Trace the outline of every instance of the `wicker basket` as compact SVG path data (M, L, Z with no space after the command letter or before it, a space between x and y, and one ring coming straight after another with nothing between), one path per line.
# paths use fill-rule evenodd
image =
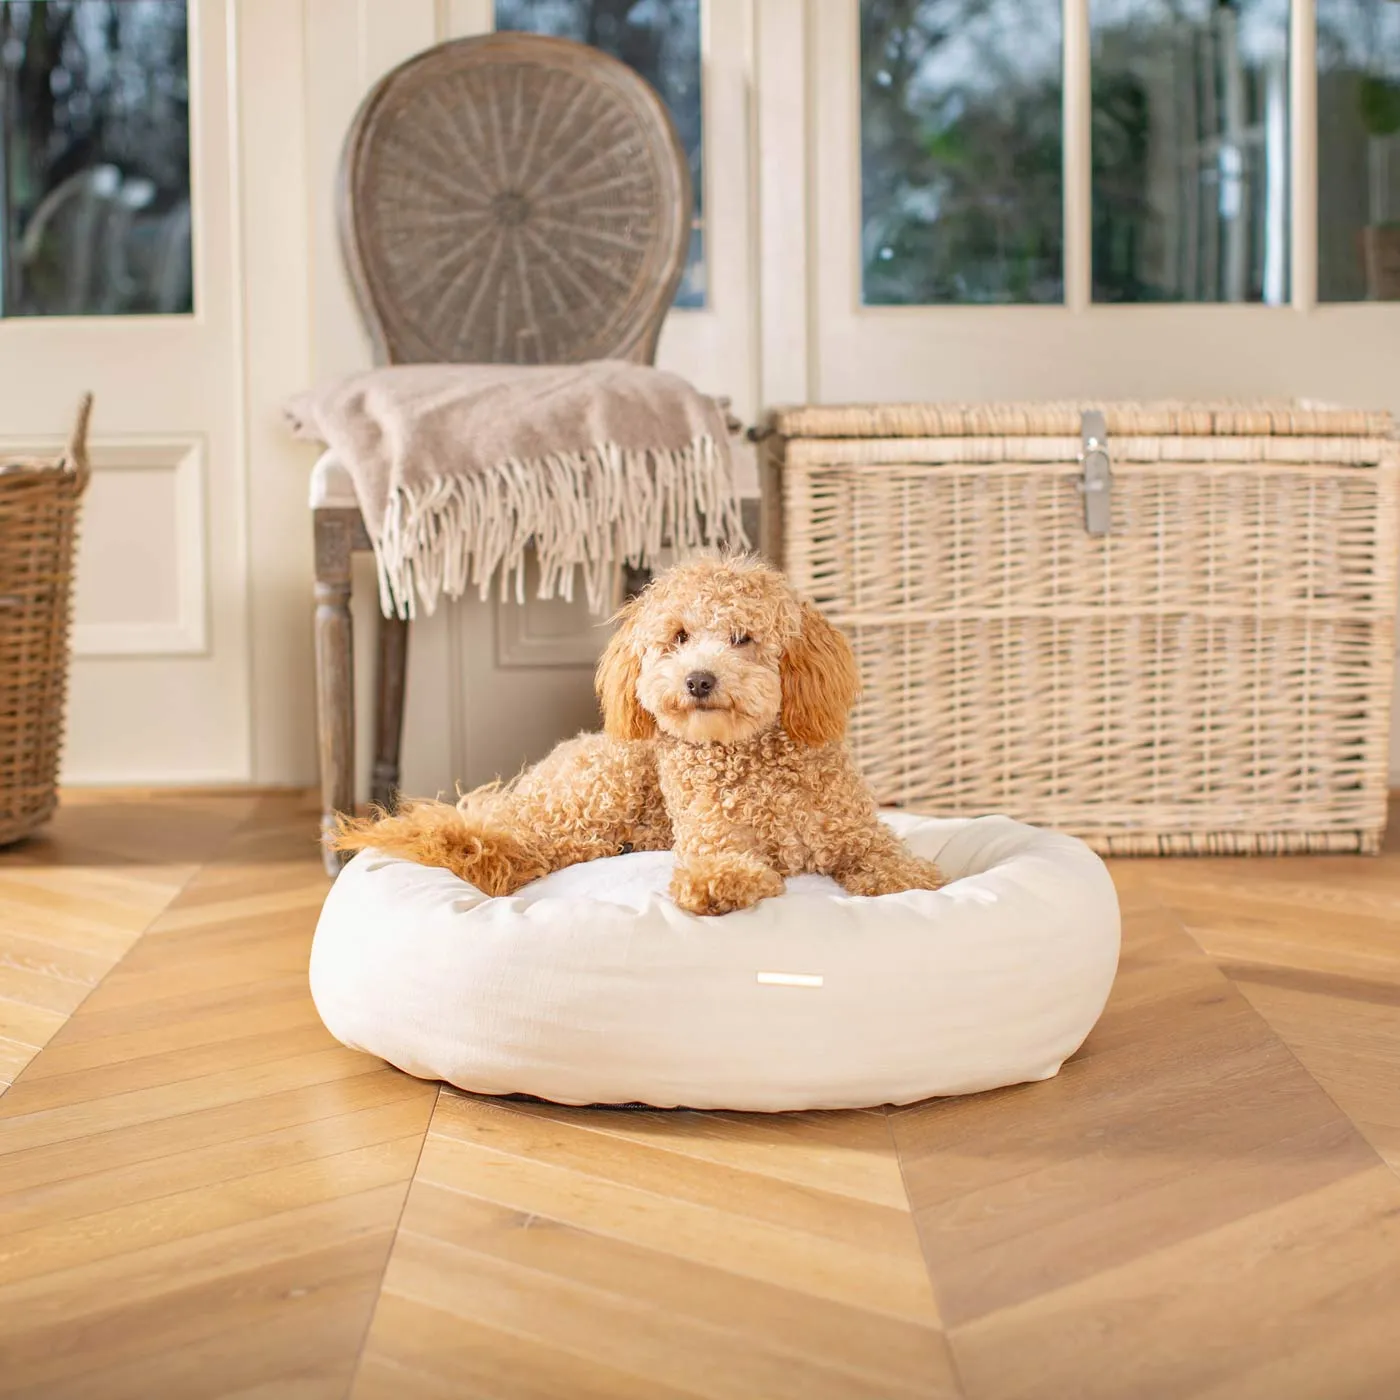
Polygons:
M68 446L56 460L0 461L0 845L28 836L51 816L56 806L56 784L65 709L75 529L80 499L90 477L85 438L92 398L84 397Z
M768 541L792 577L853 638L865 683L851 738L881 801L942 813L1001 812L1078 834L1104 854L1377 851L1384 828L1397 583L1397 506L1400 453L1388 416L1299 406L1120 405L1090 419L1090 405L812 407L776 413L765 495L781 524Z

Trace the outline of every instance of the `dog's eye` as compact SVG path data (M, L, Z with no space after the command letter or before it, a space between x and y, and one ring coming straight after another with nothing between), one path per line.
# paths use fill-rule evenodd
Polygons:
M672 646L681 646L687 643L689 636L688 632L683 628L677 630L672 639Z
M747 633L735 633L732 638L732 645L736 647L742 647L749 644L753 641L752 637Z

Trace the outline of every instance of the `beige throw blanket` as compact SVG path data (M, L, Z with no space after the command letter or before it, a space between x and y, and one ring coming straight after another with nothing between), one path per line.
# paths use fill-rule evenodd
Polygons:
M589 606L595 613L607 607L617 564L650 565L665 542L682 552L722 542L743 543L724 410L678 377L649 367L608 361L561 367L414 365L376 369L297 398L287 407L297 435L323 442L350 473L378 562L384 612L412 617L418 601L431 614L440 594L456 598L472 583L487 597L493 578L515 575L517 597L522 598L526 546L533 543L539 561L540 597L572 596L575 568L582 569Z

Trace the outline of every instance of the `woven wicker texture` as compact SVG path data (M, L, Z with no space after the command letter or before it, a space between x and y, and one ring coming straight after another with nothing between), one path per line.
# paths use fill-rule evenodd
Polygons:
M775 409L770 417L774 430L783 436L831 438L1079 435L1082 412L1097 409L1104 412L1110 434L1201 436L1258 436L1307 434L1327 436L1387 436L1391 430L1391 419L1384 413L1291 402L1140 403L1042 402L1036 403L839 405L815 405Z
M506 32L443 44L416 56L383 78L366 98L349 133L341 173L341 226L348 266L382 362L568 363L611 357L651 362L661 324L679 282L689 238L691 192L685 159L669 115L654 90L631 69L593 48L562 40Z
M56 461L0 461L0 845L29 835L50 817L56 805L56 785L64 722L75 533L79 503L90 475L85 444L91 397L84 399L68 446Z
M1110 407L1111 534L1092 538L1084 527L1078 410L841 409L842 438L778 441L785 567L854 640L865 685L852 730L855 750L881 801L944 814L1000 812L1081 835L1102 852L1124 854L1377 849L1384 826L1396 602L1400 459L1385 416L1356 414L1322 420L1331 437L1285 435L1315 411L1253 410L1275 430L1258 436L1186 434L1178 407ZM921 434L940 422L965 437L858 438L856 413L886 431L894 416ZM973 424L1011 423L1044 436L970 436Z

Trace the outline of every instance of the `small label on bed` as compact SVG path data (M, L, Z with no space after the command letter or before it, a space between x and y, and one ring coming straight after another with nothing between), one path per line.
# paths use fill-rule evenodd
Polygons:
M818 988L824 985L823 975L781 972L767 972L761 971L756 974L758 984Z

